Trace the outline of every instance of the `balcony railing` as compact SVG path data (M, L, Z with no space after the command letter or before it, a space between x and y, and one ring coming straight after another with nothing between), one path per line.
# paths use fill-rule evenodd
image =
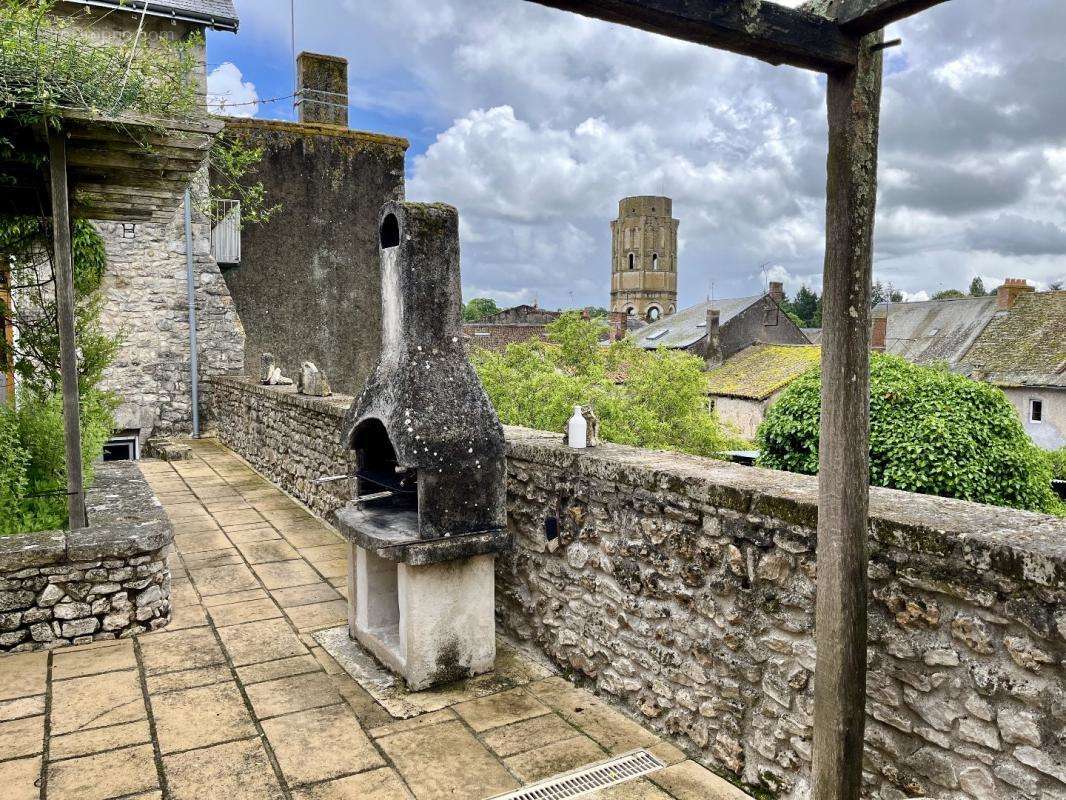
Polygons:
M241 263L241 206L239 200L212 199L211 204L212 227L211 234L211 249L213 258L220 264L234 265Z

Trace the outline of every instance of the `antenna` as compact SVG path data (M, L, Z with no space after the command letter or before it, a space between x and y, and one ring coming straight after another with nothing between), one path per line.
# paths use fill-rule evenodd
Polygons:
M297 66L296 61L295 28L295 0L290 0L290 14L291 62L293 73L293 84L294 112L301 100L299 89L299 83Z

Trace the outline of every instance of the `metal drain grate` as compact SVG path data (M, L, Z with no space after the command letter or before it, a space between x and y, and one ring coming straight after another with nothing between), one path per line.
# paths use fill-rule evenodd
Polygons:
M496 796L490 800L561 800L565 798L575 798L606 787L626 782L665 768L666 764L646 750L640 749L597 764L539 782L507 794Z

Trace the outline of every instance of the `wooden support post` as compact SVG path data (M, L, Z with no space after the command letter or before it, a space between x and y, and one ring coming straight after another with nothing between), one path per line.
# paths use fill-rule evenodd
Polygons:
M78 372L75 334L71 226L67 180L66 139L62 132L49 127L48 132L54 255L55 285L60 346L60 361L62 384L67 485L68 526L71 531L87 527L82 468L82 452L80 434Z
M828 159L826 247L823 288L822 374L817 561L815 708L813 751L813 800L858 800L861 789L866 696L869 401L869 308L882 67L881 52L870 49L884 37L880 31L861 40L857 67L828 75L829 154Z
M15 387L13 365L14 353L13 300L10 287L10 255L0 251L0 335L2 339L0 343L0 402L15 407Z

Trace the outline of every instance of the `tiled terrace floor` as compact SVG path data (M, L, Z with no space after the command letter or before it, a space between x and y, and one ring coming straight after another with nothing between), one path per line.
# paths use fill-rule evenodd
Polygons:
M309 633L345 621L345 559L336 534L218 444L197 441L191 462L142 462L142 468L175 524L175 552L172 556L174 617L168 629L129 640L0 658L0 795L6 800L90 800L123 799L223 800L392 800L402 798L484 798L639 747L648 747L671 766L649 777L599 792L600 799L736 800L744 795L584 690L531 668L527 683L482 697L463 684L449 689L444 707L407 720L396 720L318 647Z

